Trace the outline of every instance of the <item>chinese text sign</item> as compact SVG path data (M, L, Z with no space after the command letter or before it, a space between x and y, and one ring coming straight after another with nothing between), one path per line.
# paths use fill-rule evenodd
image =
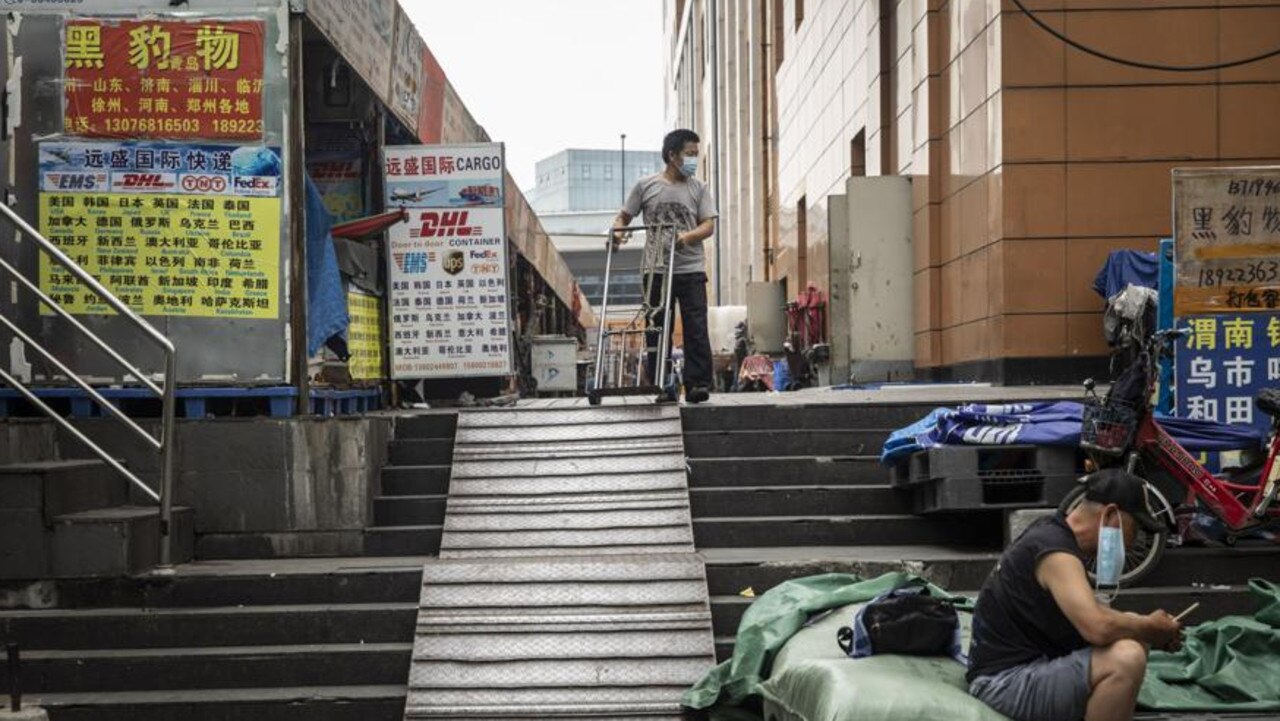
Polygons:
M1274 311L1280 309L1280 167L1268 168L1238 168L1207 170L1176 170L1174 176L1176 264L1175 312L1181 317L1195 314Z
M1236 425L1249 425L1266 431L1270 426L1270 418L1256 409L1254 400L1257 392L1265 388L1280 386L1280 313L1243 313L1182 318L1179 324L1192 332L1177 352L1177 416L1203 419Z
M40 145L40 231L134 310L145 315L274 319L279 316L281 212L279 155L269 148L153 143L49 143ZM110 312L105 303L46 255L41 258L40 287L73 314L101 314Z
M396 378L446 378L499 376L511 373L508 268L502 188L503 168L501 144L480 145L387 147L384 166L389 203L409 209L410 222L391 227L389 241L392 376Z
M106 138L262 140L265 23L260 21L172 20L123 21L87 19L64 23L65 133L76 136Z

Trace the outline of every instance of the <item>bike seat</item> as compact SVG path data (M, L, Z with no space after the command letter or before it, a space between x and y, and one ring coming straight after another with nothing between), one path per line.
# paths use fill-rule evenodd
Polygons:
M1280 388L1272 388L1262 390L1257 394L1256 401L1256 405L1259 410L1275 418L1280 418Z

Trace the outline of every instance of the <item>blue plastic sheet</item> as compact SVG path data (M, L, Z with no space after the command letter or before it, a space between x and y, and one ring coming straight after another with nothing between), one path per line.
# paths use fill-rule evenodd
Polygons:
M1119 250L1111 253L1095 280L1094 290L1105 299L1109 299L1131 284L1158 290L1159 262L1157 253L1128 250Z
M333 217L326 208L321 195L309 176L306 181L307 200L306 206L307 277L308 307L308 354L314 356L329 338L345 333L349 323L346 296L339 269L331 232Z
M882 449L881 463L892 466L919 450L946 445L999 445L1028 444L1054 446L1075 446L1079 444L1084 406L1079 402L1061 401L1034 403L997 405L971 404L955 409L937 408L920 421L892 433ZM1248 427L1232 426L1209 421L1161 416L1158 421L1185 449L1195 452L1258 449L1265 441L1265 434Z

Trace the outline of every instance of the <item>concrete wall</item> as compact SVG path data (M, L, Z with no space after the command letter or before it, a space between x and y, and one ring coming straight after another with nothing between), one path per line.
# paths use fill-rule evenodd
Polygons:
M195 508L198 555L359 555L362 551L364 527L371 525L373 499L378 493L393 420L377 417L342 419L219 419L178 422L176 503ZM91 453L76 440L46 420L0 420L0 459L26 460L91 457ZM158 487L158 456L132 438L116 421L81 420L75 425L154 487ZM151 503L138 493L136 503Z

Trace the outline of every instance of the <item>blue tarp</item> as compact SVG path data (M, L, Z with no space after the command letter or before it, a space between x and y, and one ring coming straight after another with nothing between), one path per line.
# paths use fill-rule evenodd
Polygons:
M325 206L321 195L309 176L306 182L307 197L306 214L308 329L307 349L310 356L314 356L328 339L336 335L344 334L349 324L347 302L331 233L333 218Z
M1159 263L1157 253L1128 250L1119 250L1111 253L1095 280L1094 290L1105 299L1109 299L1131 284L1158 290Z
M955 409L937 408L923 419L891 434L882 451L881 460L885 465L893 465L920 450L943 445L999 445L1028 444L1058 446L1075 446L1079 444L1084 406L1079 402L1061 401L1035 403L996 405L972 404ZM1265 435L1251 428L1226 425L1209 421L1161 416L1160 424L1185 448L1192 452L1257 449L1265 442Z

